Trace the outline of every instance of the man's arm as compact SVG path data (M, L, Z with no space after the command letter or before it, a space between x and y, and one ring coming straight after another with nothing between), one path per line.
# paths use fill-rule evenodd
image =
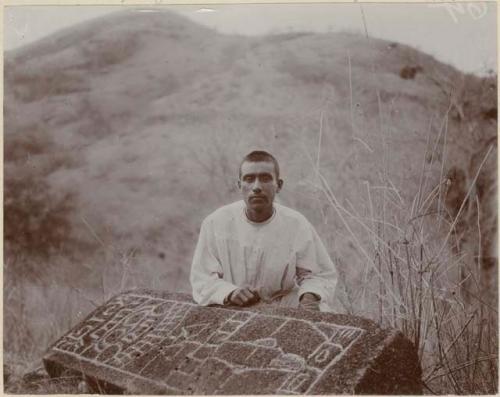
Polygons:
M202 224L198 241L195 251L191 268L190 279L193 294L193 298L198 304L203 305L218 304L222 305L226 303L225 300L232 292L239 287L227 281L223 280L223 270L216 254L216 248L213 230L211 225L206 219Z
M296 272L296 277L299 288L299 298L302 306L317 307L321 301L323 310L332 304L338 277L336 269L328 253L312 225L308 224L307 230L299 234L300 238L298 244Z

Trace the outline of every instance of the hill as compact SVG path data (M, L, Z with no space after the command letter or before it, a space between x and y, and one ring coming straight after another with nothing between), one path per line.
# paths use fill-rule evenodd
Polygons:
M275 153L283 164L286 184L281 200L300 209L319 227L324 214L317 209L321 199L310 186L321 131L320 167L341 201L351 200L357 208L365 203L358 196L360 182L379 183L381 173L402 190L398 193L410 201L418 185L418 175L429 137L433 144L439 134L443 135L443 119L448 112L445 168L462 167L476 154L484 154L484 145L495 136L495 112L496 81L466 76L426 55L405 46L350 34L291 34L253 38L220 35L173 14L120 12L67 30L5 56L5 133L7 181L32 163L36 179L47 180L50 191L71 193L70 229L60 239L89 244L99 239L123 252L133 252L149 262L165 257L164 270L176 262L185 276L201 219L218 205L239 198L234 185L238 160L251 149L261 146ZM433 184L437 183L442 165L436 161L428 172ZM441 152L442 139L433 146ZM384 156L385 169L376 161ZM475 170L464 170L472 177Z

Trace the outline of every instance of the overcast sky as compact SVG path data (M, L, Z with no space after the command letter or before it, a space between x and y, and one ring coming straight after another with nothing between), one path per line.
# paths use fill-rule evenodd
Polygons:
M467 72L483 73L488 69L497 70L496 3L489 3L387 4L280 4L263 4L203 6L162 6L161 8L175 11L197 22L214 28L221 32L255 35L293 31L311 31L320 32L344 30L365 33L365 27L370 36L389 40L411 45ZM4 9L4 48L8 50L27 44L62 28L125 8L121 6L9 6ZM129 7L135 8L140 12L147 8Z

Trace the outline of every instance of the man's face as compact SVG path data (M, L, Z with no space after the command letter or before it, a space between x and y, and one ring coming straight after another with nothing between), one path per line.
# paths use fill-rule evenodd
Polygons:
M272 211L272 205L276 194L281 189L282 181L277 179L274 164L266 161L258 162L250 162L244 161L241 166L241 176L238 184L243 196L247 208L256 212Z

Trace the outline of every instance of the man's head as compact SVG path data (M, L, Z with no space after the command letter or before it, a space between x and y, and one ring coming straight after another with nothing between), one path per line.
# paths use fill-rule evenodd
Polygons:
M253 151L244 157L240 165L238 185L242 193L247 209L247 215L253 214L258 215L256 219L265 218L272 215L273 207L273 203L275 196L281 189L283 185L283 181L279 177L279 166L277 160L270 154L264 151Z

